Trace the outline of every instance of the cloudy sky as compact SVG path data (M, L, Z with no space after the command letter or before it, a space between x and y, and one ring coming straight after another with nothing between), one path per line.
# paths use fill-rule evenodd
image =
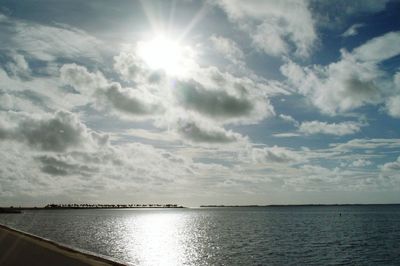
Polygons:
M49 203L95 202L108 203L175 203L193 207L202 204L290 204L313 203L379 203L400 202L400 19L400 1L369 0L351 1L239 1L230 0L184 1L25 1L1 0L0 7L0 197L1 205L41 205Z

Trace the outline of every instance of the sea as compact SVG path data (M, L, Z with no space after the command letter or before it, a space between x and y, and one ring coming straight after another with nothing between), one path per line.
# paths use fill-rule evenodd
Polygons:
M67 210L28 210L20 214L0 214L0 223L8 226L82 250L101 255L131 265L400 265L400 205L367 205L363 206L301 206L201 208L165 209L89 209Z

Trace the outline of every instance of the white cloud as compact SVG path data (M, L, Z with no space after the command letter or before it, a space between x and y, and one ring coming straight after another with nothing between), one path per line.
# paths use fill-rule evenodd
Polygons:
M44 113L61 109L69 110L78 105L82 105L87 101L78 94L72 93L66 89L58 86L61 85L58 77L58 67L57 70L57 75L36 76L37 67L34 72L26 61L26 57L13 51L10 57L6 57L7 62L4 62L4 67L9 70L0 69L0 102L6 104L0 106L0 109L5 110L19 111L35 113ZM10 66L12 66L13 71L12 72Z
M252 123L257 122L274 114L274 110L268 99L269 96L278 94L287 93L285 90L273 83L260 83L246 77L237 77L225 72L221 72L217 67L201 67L194 62L190 63L192 66L188 71L188 75L176 77L171 89L171 84L168 80L163 72L149 70L135 53L135 49L125 49L116 57L114 67L127 81L131 81L137 86L142 86L154 96L162 98L163 102L167 109L181 108L195 112L212 120L217 123L229 124L230 123ZM175 111L167 113L170 115L179 114ZM167 92L172 90L172 94Z
M115 82L109 83L100 72L94 73L88 72L86 68L72 64L62 66L61 71L62 80L71 85L80 92L91 97L96 107L105 110L121 112L129 116L145 119L152 119L156 126L174 131L187 140L194 143L228 143L246 140L240 134L228 131L219 125L218 119L238 119L242 116L246 117L255 112L257 116L266 112L261 109L254 111L255 105L245 98L241 99L240 88L236 95L231 95L224 90L206 89L202 84L185 81L177 81L175 93L183 93L179 95L166 94L160 89L153 90L147 86L139 83L137 88L122 88L120 84ZM161 79L156 86L166 86ZM264 106L264 102L258 103Z
M364 44L354 49L352 53L357 60L364 61L380 62L388 59L400 54L400 48L397 44L400 40L400 32L390 32L378 37L373 38Z
M228 38L226 38L222 36L212 35L210 38L217 52L221 53L224 56L234 64L243 65L244 54L236 42Z
M293 118L292 116L288 115L280 114L279 117L283 120L287 122L291 123L296 126L300 125L299 124L298 121Z
M394 189L398 188L400 185L400 157L398 157L396 161L386 163L381 166L380 167L381 171L379 177L381 181L382 186L387 188Z
M148 69L143 61L137 54L137 47L124 46L118 55L114 57L114 63L113 67L116 72L121 75L121 77L127 81L140 82L147 82L152 71Z
M341 60L326 66L315 65L311 67L302 67L290 61L281 67L281 71L288 79L294 90L304 95L316 106L324 113L332 115L341 112L345 112L369 104L377 104L382 103L385 99L393 94L393 81L387 78L388 74L381 69L379 63L400 53L395 43L400 42L400 34L397 32L392 32L373 39L355 49L350 53L342 49Z
M281 163L285 164L292 163L297 163L303 161L304 161L304 159L299 153L286 148L277 146L276 145L272 147L258 148L252 148L251 150L251 154L253 162L258 163L263 163L267 164L272 163Z
M223 125L234 124L249 124L256 123L268 117L275 115L274 109L269 100L270 95L288 94L282 87L273 82L258 82L246 77L238 77L226 72L221 72L217 67L201 67L194 62L190 62L191 68L187 70L190 75L176 76L172 85L165 72L151 70L145 65L137 54L135 47L126 47L115 59L114 69L127 81L135 86L131 92L142 91L147 94L143 99L152 98L158 107L151 103L149 110L154 111L149 115L156 115L151 117L157 127L166 128L174 131L190 141L203 142L207 139L211 142L230 142L244 138L238 134L224 129ZM91 74L90 80L96 79L96 74ZM113 108L119 108L121 103L119 101ZM139 104L132 105L132 109ZM76 69L76 65L70 67ZM162 113L156 110L163 110Z
M60 69L60 78L64 83L74 87L76 89L82 94L88 96L92 96L98 90L108 85L108 81L106 79L103 74L98 71L94 73L89 72L86 67L80 66L76 64L64 64Z
M392 162L385 163L382 167L382 170L385 171L389 172L394 171L398 173L398 172L400 169L400 157L398 157L396 161Z
M67 84L72 86L82 94L89 96L89 102L94 101L96 107L101 108L99 109L110 108L112 112L115 110L133 116L139 116L150 115L160 113L163 109L160 99L151 94L147 90L140 87L134 89L132 88L122 88L120 84L116 82L109 83L100 72L92 73L88 72L86 68L75 64L68 64L61 67L60 71L62 80Z
M354 36L358 34L358 30L366 25L362 24L363 23L357 23L355 24L354 24L347 29L342 35L343 37L347 37Z
M343 151L346 152L350 152L357 149L369 150L381 148L388 149L396 149L400 148L400 139L353 139L345 143L338 143L330 144L331 147L335 150Z
M63 24L55 24L50 26L32 22L25 21L3 16L3 21L8 21L0 25L2 41L0 45L0 49L8 50L11 48L25 53L31 57L45 61L52 61L58 58L70 58L79 59L84 58L96 61L101 61L102 56L106 49L102 42L94 37L83 31Z
M173 193L174 189L188 177L197 175L193 163L189 158L183 158L160 149L156 149L151 146L137 143L132 143L119 146L105 146L92 150L79 150L59 152L34 152L23 145L2 141L0 145L0 154L3 159L0 162L0 173L2 177L0 181L0 197L3 201L9 199L23 202L22 198L31 197L37 201L48 202L51 197L55 197L58 201L62 200L69 201L105 201L104 195L109 193L113 194L112 202L122 200L135 201L139 202L149 200L143 195L135 195L141 191L160 193ZM125 195L123 194L125 190L130 191ZM26 200L25 204L32 201ZM201 170L202 166L197 166Z
M351 166L358 167L363 167L371 165L372 163L371 161L363 159L358 159L354 161L351 164Z
M293 49L296 56L305 57L309 56L314 45L317 40L317 36L312 15L309 9L307 1L294 1L290 0L284 1L234 1L222 0L217 2L220 7L227 13L231 21L237 24L244 31L248 32L253 41L254 45L262 50L266 53L274 56L289 54Z
M302 135L298 133L294 133L291 132L287 133L281 133L273 134L274 137L284 138L297 137Z
M400 95L396 95L398 96L393 96L387 99L386 104L387 111L389 115L396 118L400 118Z
M393 96L389 97L386 100L386 109L389 115L396 118L400 118L400 72L397 72L394 77L395 91L398 95Z
M314 134L325 134L341 136L346 135L353 134L359 132L363 124L356 122L350 122L332 123L330 124L325 122L315 121L309 121L305 122L302 122L299 127L299 132L309 135Z
M31 74L31 70L28 63L23 55L19 54L14 51L12 51L10 55L10 56L12 60L6 63L5 67L13 77L17 77L23 79L27 79L29 78Z

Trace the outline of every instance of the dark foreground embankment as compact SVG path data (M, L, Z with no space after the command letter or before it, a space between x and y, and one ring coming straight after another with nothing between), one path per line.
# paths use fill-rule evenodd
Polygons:
M5 266L11 266L28 265L32 266L51 265L56 265L61 266L66 265L122 265L122 264L89 254L84 253L58 244L44 239L21 232L15 230L2 225L0 225L0 265Z

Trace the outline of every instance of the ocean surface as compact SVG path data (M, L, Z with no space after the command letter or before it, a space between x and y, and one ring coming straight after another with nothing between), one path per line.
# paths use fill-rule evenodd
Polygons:
M336 206L241 208L153 209L54 210L25 211L21 214L0 214L0 223L77 248L114 258L121 262L134 265L400 265L400 206L391 205L383 206Z

